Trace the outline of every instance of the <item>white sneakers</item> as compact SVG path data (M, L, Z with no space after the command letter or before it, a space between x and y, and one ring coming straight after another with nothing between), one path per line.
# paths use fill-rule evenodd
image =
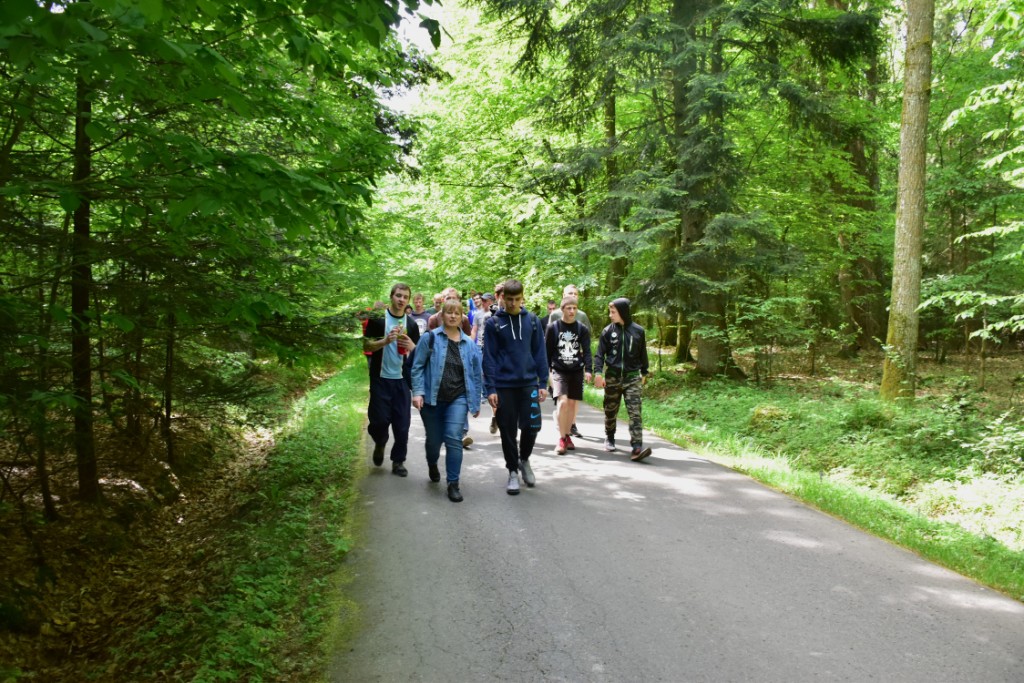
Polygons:
M520 471L522 475L523 482L529 487L533 488L536 482L529 460L520 460Z
M517 495L520 491L518 472L510 471L506 490L509 495Z

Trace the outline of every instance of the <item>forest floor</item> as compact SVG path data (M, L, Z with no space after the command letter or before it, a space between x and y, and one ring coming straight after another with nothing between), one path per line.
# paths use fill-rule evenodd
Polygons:
M308 516L345 515L339 507L351 482L349 458L360 456L366 368L357 366L308 395L314 409L341 411L347 416L344 434L318 433L301 448L346 455L318 462L292 459L283 473L272 471L281 446L281 436L263 428L217 446L220 456L207 459L202 469L180 477L178 500L161 506L130 480L105 482L106 504L94 509L73 502L72 470L54 475L62 494L59 522L44 523L28 497L24 507L0 499L0 537L5 539L0 574L0 683L25 680L78 681L87 670L94 680L126 680L126 672L169 680L192 680L201 665L203 628L240 631L238 619L263 629L244 646L256 650L272 630L278 674L268 673L264 680L316 680L312 662L300 664L310 636L289 631L325 606L289 605L290 618L244 613L214 620L206 612L217 609L225 595L268 602L236 568L273 561L298 562L294 547L268 545L254 549L244 539L260 530L315 524ZM812 373L807 353L773 352L770 377L743 383L698 379L688 365L672 366L668 354L651 353L652 378L644 402L645 425L675 442L711 456L828 510L804 490L789 490L763 462L785 462L789 469L822 478L825 498L839 498L836 487L862 490L925 518L966 529L978 543L967 548L967 556L1007 556L1012 577L992 580L952 561L933 558L1022 599L1024 582L1024 430L1020 429L1024 374L1024 355L1014 352L980 361L976 356L950 356L945 364L921 357L919 400L902 407L877 401L882 355L847 360L819 356ZM855 507L870 518L852 521L874 531L878 519L893 516L858 500ZM320 571L347 548L337 535L326 541L332 548L312 571ZM309 583L292 575L270 589L284 596ZM269 508L283 506L287 513L305 518L271 526ZM325 430L339 431L337 412L322 417ZM186 644L184 653L169 654L177 639ZM601 395L588 387L587 400L599 405ZM752 378L752 358L740 357L741 364ZM316 486L325 475L332 478L330 490ZM299 464L326 468L299 474ZM947 536L930 527L918 535ZM297 477L304 488L301 496L293 495ZM147 659L147 648L159 656Z

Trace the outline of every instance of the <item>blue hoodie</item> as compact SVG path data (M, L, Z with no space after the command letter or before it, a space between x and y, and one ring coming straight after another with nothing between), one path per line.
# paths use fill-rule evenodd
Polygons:
M518 315L510 315L504 308L495 313L485 323L485 341L483 349L483 368L485 389L488 395L495 393L497 388L518 388L531 386L546 387L548 378L548 367L543 330L536 316L522 308Z

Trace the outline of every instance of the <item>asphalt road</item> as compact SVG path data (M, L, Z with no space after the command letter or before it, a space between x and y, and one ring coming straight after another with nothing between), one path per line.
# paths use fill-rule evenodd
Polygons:
M408 479L370 465L361 486L364 523L346 565L354 604L343 611L357 632L334 657L328 674L330 681L625 681L846 681L941 682L1024 681L1024 605L652 436L653 455L641 464L603 450L603 417L583 405L576 452L555 455L556 432L547 401L545 423L532 459L538 485L508 497L499 440L488 433L489 416L471 420L472 449L466 453L462 475L463 503L448 502L443 484L429 483L422 447L422 426L414 410ZM619 441L626 440L626 425L619 423Z

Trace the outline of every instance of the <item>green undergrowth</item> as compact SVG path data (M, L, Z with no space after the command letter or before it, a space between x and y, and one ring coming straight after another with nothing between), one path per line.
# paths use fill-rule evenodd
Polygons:
M330 626L334 591L332 577L349 547L348 519L354 470L359 461L364 416L365 368L355 363L294 402L293 414L276 436L275 444L260 468L254 472L244 501L217 541L221 549L218 585L206 587L201 598L167 611L131 647L140 658L132 672L139 677L197 681L243 680L248 681L307 680L319 678L326 654L319 649Z
M652 377L646 389L643 407L645 427L684 447L733 468L949 568L1019 599L1024 599L1024 472L1018 416L1008 413L990 414L969 395L952 392L903 404L883 403L871 390L838 381L765 386L721 380L703 380L691 374L665 373ZM588 388L587 401L599 407L602 393Z

